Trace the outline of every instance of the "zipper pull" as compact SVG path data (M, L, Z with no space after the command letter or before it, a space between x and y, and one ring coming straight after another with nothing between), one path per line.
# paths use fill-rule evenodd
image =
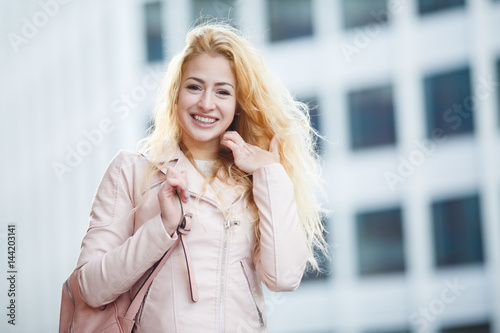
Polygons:
M227 230L231 225L237 225L241 224L237 221L234 221L226 220L224 224L224 226Z

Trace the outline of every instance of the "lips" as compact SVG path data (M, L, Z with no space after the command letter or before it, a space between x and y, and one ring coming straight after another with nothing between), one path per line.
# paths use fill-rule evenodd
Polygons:
M205 125L210 125L216 122L218 119L216 118L201 116L194 114L190 116L198 122Z

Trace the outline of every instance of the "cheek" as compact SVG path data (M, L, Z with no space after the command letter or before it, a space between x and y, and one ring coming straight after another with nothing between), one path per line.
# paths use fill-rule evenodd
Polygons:
M192 107L198 103L200 96L190 93L186 91L181 91L178 98L177 102L179 110L180 111L184 111Z
M224 111L224 116L231 119L235 116L236 112L236 103L229 103L225 106Z

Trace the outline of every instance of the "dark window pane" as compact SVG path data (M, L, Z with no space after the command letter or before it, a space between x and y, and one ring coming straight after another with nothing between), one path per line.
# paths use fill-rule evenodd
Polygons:
M405 271L405 260L403 240L401 209L395 209L360 213L356 216L357 228L358 262L358 266L360 275L368 275L382 273L401 272Z
M418 3L418 9L420 14L424 14L445 9L462 6L464 6L465 2L465 0L419 0Z
M447 328L441 329L441 333L490 333L491 329L489 324L480 324L478 325L465 326L459 327Z
M311 124L314 129L321 135L323 136L324 134L322 131L320 110L318 100L317 98L305 98L299 100L306 104L307 104L309 108L309 112ZM316 148L316 152L321 155L322 149L322 140L318 140L317 143Z
M154 2L150 3L146 3L145 6L146 39L147 51L147 60L150 62L163 60L164 56L162 34L162 7L160 2Z
M318 262L320 268L320 272L305 272L302 281L305 281L319 279L325 279L329 277L331 272L330 262L328 258L326 258L322 251L316 250L315 255ZM323 219L323 224L326 230L328 230L328 221ZM328 244L328 234L329 233L325 232L324 237L326 237Z
M342 5L344 21L344 27L349 28L374 23L383 24L389 20L389 14L387 8L387 0L342 0Z
M370 331L365 332L367 333L407 333L411 332L407 329L403 329L399 330L386 330L380 331L382 330Z
M193 15L195 20L201 17L217 18L225 20L229 20L234 19L235 10L234 10L235 0L195 0L192 2L193 10Z
M497 60L496 69L496 82L500 82L500 59ZM500 119L500 86L497 86L497 103L499 119Z
M469 68L465 68L449 72L432 75L424 79L425 99L427 119L427 133L428 137L432 137L434 130L438 128L444 130L446 134L450 135L464 133L471 133L473 130L473 115L474 105L471 93L470 72Z
M276 41L312 35L312 4L310 0L268 0L268 12L269 16L270 38L272 42Z
M395 143L395 129L393 105L392 94L392 89L389 85L360 91L350 92L348 96L348 103L350 119L351 147L354 149Z
M432 203L432 210L434 237L435 255L435 263L438 267L479 262L483 262L483 254L481 230L481 222L479 196L474 196Z

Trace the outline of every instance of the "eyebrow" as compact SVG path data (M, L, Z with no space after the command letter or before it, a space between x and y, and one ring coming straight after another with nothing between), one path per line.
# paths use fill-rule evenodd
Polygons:
M205 81L202 79L197 77L191 76L186 79L186 81L190 79L194 80L203 84L205 84ZM216 82L215 85L218 86L228 85L232 87L234 90L234 86L231 84L227 82Z

